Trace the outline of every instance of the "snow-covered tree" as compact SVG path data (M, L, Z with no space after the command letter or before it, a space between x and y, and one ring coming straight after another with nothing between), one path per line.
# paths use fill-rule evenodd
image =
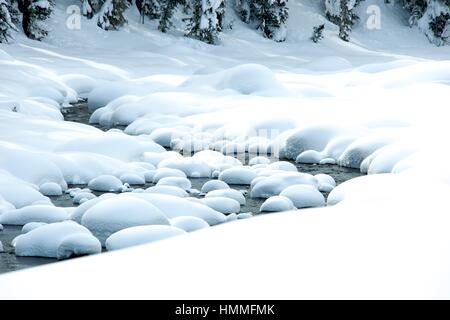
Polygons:
M218 42L218 34L222 29L222 23L224 11L224 0L194 0L192 3L193 12L188 24L188 31L187 35L189 36L210 44L214 44Z
M100 9L97 15L98 19L97 25L105 30L116 30L118 29L127 23L127 19L125 18L124 14L126 10L129 6L129 0L105 0Z
M444 45L450 43L450 0L427 0L427 6L422 18L419 19L417 23L420 29L426 34L430 41L434 43L439 46Z
M323 33L325 26L325 24L322 24L313 28L313 33L310 39L315 43L317 43L321 40L323 39Z
M88 18L91 19L96 13L100 11L101 8L104 1L102 0L81 0L82 2L82 14Z
M13 40L13 36L12 32L14 31L18 31L13 21L12 14L11 16L10 10L11 2L8 0L0 0L0 43L4 43L9 42L12 38Z
M235 10L238 15L243 22L248 23L252 20L252 6L253 0L235 0Z
M326 16L329 20L339 26L339 37L345 41L349 41L349 35L353 26L357 22L359 18L355 12L356 6L363 0L325 0L325 4Z
M408 10L410 12L409 25L411 26L416 25L418 20L422 17L427 7L427 0L403 0L403 4L404 8Z
M253 4L252 6L254 11L253 15L257 20L259 24L258 28L262 31L265 37L272 39L278 42L284 41L286 38L286 29L285 24L289 16L287 4L288 0L253 0Z
M162 9L161 5L160 0L137 0L136 2L136 6L138 7L141 17L141 22L144 23L146 17L151 20L158 19L160 18Z
M31 39L40 41L48 35L48 29L45 22L51 15L53 11L54 5L54 0L20 0L19 5L19 9L22 11L23 15L22 23L24 31L27 37Z
M187 4L187 0L159 0L161 8L161 12L160 15L161 15L158 29L162 32L167 32L172 26L173 28L172 18L174 13L178 6L181 6L186 7L188 3ZM197 0L200 1L202 0Z

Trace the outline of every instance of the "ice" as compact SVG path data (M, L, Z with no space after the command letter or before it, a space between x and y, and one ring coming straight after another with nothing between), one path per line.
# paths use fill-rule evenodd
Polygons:
M293 203L295 207L299 209L304 208L320 207L325 206L325 199L323 195L316 189L308 185L303 185L296 185L290 186L283 190L280 194L280 196L284 196L290 199Z
M103 245L108 237L112 234L120 230L134 226L158 224L159 225L168 225L169 222L165 215L156 207L149 203L140 199L128 197L117 197L106 199L96 204L86 211L81 220L81 224L90 230L100 241Z
M27 233L33 230L42 226L47 225L47 223L41 222L30 222L26 224L22 227L22 233Z
M95 191L106 192L119 192L122 190L123 184L119 179L113 176L109 175L102 175L98 177L93 179L94 180L89 181L88 188Z
M227 183L227 184L231 184L250 185L252 180L256 177L256 174L254 170L253 171L251 167L237 167L233 168L227 169L221 172L219 176L219 180L220 180Z
M111 235L106 241L106 248L108 251L124 249L129 247L141 245L169 238L182 235L186 233L184 230L171 226L152 225L150 226L139 226L127 228L117 232Z
M30 222L42 222L49 223L58 222L69 219L69 215L65 209L52 206L53 205L31 205L18 209L16 209L5 212L0 216L0 223L10 225L20 225L22 226Z
M39 192L46 196L58 196L62 195L63 190L59 184L52 182L48 182L43 184L39 187Z
M282 196L273 196L269 198L261 205L260 212L281 212L286 211L295 210L295 207L293 203L288 197Z
M192 187L192 185L189 179L182 177L167 177L160 179L157 184L157 186L173 186L177 187L186 191L190 190Z
M258 183L257 181L251 190L251 198L269 198L273 196L279 195L283 190L290 186L295 185L302 184L309 185L317 189L318 185L317 181L312 175L296 172L288 172L284 173L278 173L268 177L262 178L258 178Z
M188 193L183 189L176 186L168 185L159 185L151 187L150 187L145 190L145 192L149 193L166 194L175 196L183 198L184 197L188 197ZM165 178L164 178L160 180L167 179Z
M187 232L191 232L210 227L208 223L202 219L196 217L186 216L182 216L171 219L170 220L171 225Z
M244 195L240 192L236 190L232 189L221 189L217 190L214 190L207 193L205 197L207 198L212 197L224 197L232 199L236 201L241 205L245 205L246 201Z
M200 192L205 194L211 191L223 189L228 189L230 188L228 184L222 181L218 180L210 180L203 185Z
M182 170L174 168L169 168L164 167L157 169L153 176L153 183L158 183L159 181L160 180L167 177L177 177L186 178L186 175Z
M217 211L225 214L238 213L240 212L240 203L237 201L231 198L223 197L207 197L203 199L203 203L207 205L209 207Z
M101 246L98 240L84 227L72 221L65 221L63 222L47 224L15 238L12 242L15 248L15 254L18 256L32 256L63 259L76 255L96 254L101 252Z

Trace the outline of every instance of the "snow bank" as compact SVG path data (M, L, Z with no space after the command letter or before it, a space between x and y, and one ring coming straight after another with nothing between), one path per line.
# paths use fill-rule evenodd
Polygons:
M182 235L186 233L184 230L171 226L157 226L153 225L151 226L140 226L128 228L117 232L111 235L106 241L106 248L108 251L117 250L149 243L165 239L176 236Z
M26 207L25 207L8 211L0 215L0 223L4 224L13 225L24 225L30 222L40 222L49 223L58 222L69 219L69 215L65 209L56 207L49 205L31 205Z

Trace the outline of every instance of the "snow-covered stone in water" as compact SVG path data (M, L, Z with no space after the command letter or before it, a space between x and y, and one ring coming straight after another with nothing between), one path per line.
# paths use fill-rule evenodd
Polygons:
M211 180L207 182L202 186L201 192L205 194L211 191L224 189L228 189L230 188L228 184L225 182L218 180Z
M289 171L296 172L298 171L295 165L289 162L285 161L279 161L271 164L266 168L273 170Z
M76 204L81 204L89 200L96 198L96 195L90 192L80 192L76 194L76 195L73 199L73 203Z
M4 251L4 249L2 241L0 241L0 253L3 253Z
M25 224L22 228L22 233L26 233L31 231L35 229L44 225L47 225L47 223L39 222L32 222Z
M319 183L318 190L321 192L330 193L335 187L329 184L325 183Z
M62 195L63 192L61 187L59 184L52 182L46 182L48 183L43 183L39 188L39 192L46 196L58 196Z
M191 232L210 227L208 223L202 219L196 217L188 216L182 216L171 219L170 220L171 225L187 232Z
M32 205L23 208L11 210L4 213L0 216L0 223L8 225L20 225L22 226L30 222L41 222L50 223L63 221L69 219L69 214L64 208L60 208L49 205Z
M134 173L125 173L120 176L120 180L125 184L126 183L130 185L144 185L145 183L145 178L141 175Z
M150 187L145 190L146 193L151 193L164 194L171 195L184 198L184 197L188 197L188 193L184 190L180 188L175 186L158 185L156 186Z
M15 238L12 243L15 248L15 254L18 256L32 256L54 258L58 258L58 252L63 252L66 254L60 254L60 258L66 258L73 255L81 255L101 253L101 246L98 240L84 227L72 221L63 221L65 222L53 223L42 226Z
M293 203L295 207L299 209L301 208L305 208L320 207L325 206L325 199L323 195L316 189L308 185L300 184L302 185L295 185L288 187L280 193L280 196L284 196L290 199Z
M221 172L218 170L214 170L212 174L211 173L211 178L215 179L219 179L217 178L219 177Z
M338 164L342 166L359 169L363 161L374 152L392 142L391 139L392 138L379 136L375 135L376 136L370 136L358 139L348 146L338 160Z
M79 205L70 215L70 219L80 224L81 224L81 220L86 211L96 204L104 200L104 199L111 198L115 197L117 195L110 193L105 193L98 197L87 201Z
M149 203L140 199L128 197L114 197L100 202L89 209L83 216L81 221L83 226L87 227L101 242L103 246L106 239L112 234L120 230L134 226L145 225L169 225L169 222L165 215L156 207Z
M145 152L143 155L144 161L149 163L157 167L161 161L171 158L182 158L182 156L180 153L172 151L169 151L165 152Z
M189 158L171 158L164 160L159 163L158 168L168 168L177 169L185 173L186 176L192 178L209 178L212 172L211 167L204 161L195 157Z
M157 184L157 186L174 186L182 189L186 191L191 189L192 185L189 179L182 177L167 177L160 179Z
M154 176L156 172L156 170L149 170L145 172L144 173L145 182L150 183L154 182L153 181Z
M252 166L260 164L270 164L271 160L266 157L262 156L252 158L249 162L249 165Z
M97 254L102 252L102 247L100 241L96 238L90 234L79 233L75 233L64 238L61 242L57 250L57 260L67 259L74 256L79 256Z
M197 189L193 188L187 191L191 196L199 196L201 193L201 191Z
M235 200L241 205L245 205L246 201L244 195L240 192L234 189L220 189L218 190L214 190L207 193L205 197L207 198L212 197L223 197L230 198Z
M208 197L203 199L203 203L204 203L211 208L217 211L225 214L238 213L240 212L240 203L235 200L231 198L221 197Z
M219 176L219 180L226 182L228 184L233 184L250 185L251 181L256 177L256 173L249 167L235 167L233 168L227 169L222 172Z
M106 249L109 251L122 249L139 245L141 245L161 240L176 236L182 235L187 233L185 231L179 228L171 226L155 225L147 225L145 226L139 226L127 228L117 232L111 235L106 241Z
M295 207L293 203L289 198L282 196L274 196L269 198L261 205L260 212L282 212L286 211L295 210Z
M98 177L91 180L88 185L88 188L95 191L104 192L120 192L122 188L123 184L119 179L111 175L102 175Z
M239 220L251 218L253 217L253 214L251 213L239 213L241 214L237 214L237 219Z
M0 231L3 231L4 228L3 225L0 224Z
M313 177L315 177L319 183L319 185L322 184L328 184L335 188L336 184L336 183L333 177L329 175L325 174L317 174Z
M321 165L334 165L336 164L336 160L332 158L326 158L322 159L319 163Z
M326 158L337 159L338 159L349 145L354 142L357 138L353 136L342 136L335 138L330 141L322 152L322 153Z
M231 213L233 214L229 214L227 217L227 222L235 221L238 220L237 214L235 213Z
M279 195L283 190L290 186L294 185L303 184L312 186L313 188L317 188L318 184L317 180L312 175L303 173L295 172L288 172L284 173L279 173L259 180L253 187L251 191L251 198L269 198L273 196Z
M141 193L145 192L145 189L139 188L135 189L131 192L137 193Z
M320 163L320 162L323 158L323 155L319 152L315 150L307 150L298 155L295 161L297 163L311 164L315 164Z
M167 177L181 177L185 178L187 177L185 173L182 171L177 169L169 168L161 168L157 169L153 177L153 183L156 183L160 180Z

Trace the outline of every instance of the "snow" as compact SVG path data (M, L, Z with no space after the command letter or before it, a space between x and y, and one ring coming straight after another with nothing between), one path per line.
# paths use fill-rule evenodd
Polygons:
M273 196L263 201L265 202L261 205L260 212L281 212L286 211L295 210L295 207L293 203L288 197L282 196Z
M15 248L15 254L18 256L31 256L52 258L65 259L73 255L84 255L101 253L101 246L98 240L84 227L72 221L63 221L65 222L53 223L42 226L15 238L12 243Z
M43 184L39 187L39 192L46 196L58 196L62 195L63 190L59 184L52 182L48 182Z
M234 168L230 168L225 170L221 172L218 179L229 184L250 185L252 180L256 177L256 173L249 167L236 167Z
M296 163L311 164L316 164L320 163L323 159L323 155L319 152L314 150L307 150L299 154L295 160Z
M212 197L218 197L222 198L224 197L232 199L236 201L241 205L245 205L246 201L246 200L243 194L239 191L232 189L221 189L217 190L214 190L207 193L205 197L207 198Z
M171 219L170 220L171 225L175 227L183 230L187 232L191 232L207 228L210 227L208 223L202 219L195 217L185 216L182 216Z
M299 209L304 208L320 207L325 206L325 199L323 195L316 189L308 185L294 185L288 187L281 192L279 196L284 196L290 199L293 203L295 207Z
M188 197L188 193L182 188L176 186L168 185L155 185L157 186L150 187L145 190L145 192L149 193L166 194L175 196L183 198L184 197ZM165 177L161 180L166 179Z
M83 191L76 193L76 194L73 199L73 203L76 204L81 204L86 201L96 198L96 195L90 192L84 192Z
M182 171L178 169L161 167L163 168L161 168L157 169L153 176L153 183L158 183L159 181L160 180L167 177L179 177L186 178L186 174Z
M270 176L258 178L258 181L254 185L251 190L251 198L269 198L273 196L279 195L283 190L290 186L294 185L303 184L311 186L317 188L318 186L317 180L312 175L298 172L284 172L280 173L276 173Z
M317 179L318 183L319 181L319 187L321 183L322 184L327 184L333 187L336 187L336 183L335 179L331 176L327 174L317 174L313 176Z
M150 225L152 226L138 226L124 229L113 234L106 240L106 247L108 251L117 250L140 245L146 244L157 241L173 237L182 235L186 233L185 231L176 227L172 226Z
M49 223L58 222L69 219L69 216L67 212L64 208L60 208L49 205L32 205L18 209L11 210L3 213L0 217L0 223L7 225L20 225L22 226L30 222L42 222Z
M120 176L120 180L125 184L126 183L130 185L144 185L145 183L145 176L137 174L138 173L125 173Z
M4 249L2 241L0 241L0 253L3 253L4 251Z
M208 197L203 199L203 203L207 205L209 207L217 211L225 214L238 213L240 212L240 203L237 201L231 198L223 197Z
M230 188L228 184L222 181L218 180L210 180L203 185L201 189L201 192L205 194L211 191L223 189L228 189Z
M211 175L211 169L206 162L196 158L192 157L193 158L178 158L180 159L171 158L161 161L158 166L159 169L167 168L176 169L184 173L186 177L193 178L209 178Z
M25 224L22 228L22 233L27 233L33 230L42 226L47 225L47 223L41 222L32 222Z
M122 190L123 184L119 179L113 176L109 175L101 175L91 180L88 184L88 188L95 191L106 192L118 192Z
M256 157L252 157L254 158L250 159L249 164L251 166L262 164L270 164L271 160L266 157L260 156Z
M86 211L81 220L81 224L90 230L100 241L104 245L107 238L112 234L120 230L133 226L159 224L160 225L169 225L169 222L165 215L155 206L141 199L125 197L116 197L103 200L93 206Z
M174 186L182 189L186 191L190 190L192 187L192 185L189 179L182 177L167 177L160 179L157 184L157 186Z

